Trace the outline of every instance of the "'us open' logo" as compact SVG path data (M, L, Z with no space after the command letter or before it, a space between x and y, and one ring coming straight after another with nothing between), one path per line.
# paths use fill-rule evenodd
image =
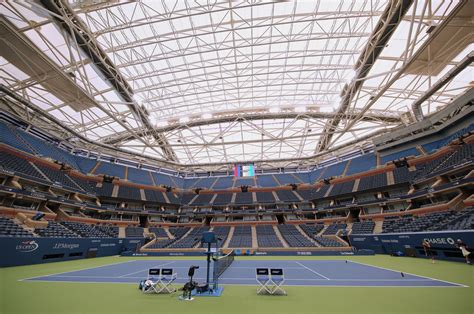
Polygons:
M16 246L16 250L22 252L32 252L39 248L38 242L37 244L36 241L32 240L27 240L29 241L22 241L21 244L20 244Z

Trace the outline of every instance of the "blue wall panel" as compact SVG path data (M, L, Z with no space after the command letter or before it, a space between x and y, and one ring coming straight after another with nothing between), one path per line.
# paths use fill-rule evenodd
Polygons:
M474 231L470 231L450 231L428 232L408 233L365 235L354 235L349 237L352 245L358 249L368 249L373 250L378 254L390 254L405 253L407 249L416 250L416 257L424 257L424 252L421 243L426 238L431 244L432 250L436 252L436 258L458 261L465 261L460 251L455 245L456 240L460 239L466 243L469 248L474 248Z
M68 238L0 238L0 267L14 266L36 264L48 262L72 260L86 258L88 251L94 251L98 257L117 255L124 251L135 251L137 247L142 244L143 239L116 239L118 238L102 239Z

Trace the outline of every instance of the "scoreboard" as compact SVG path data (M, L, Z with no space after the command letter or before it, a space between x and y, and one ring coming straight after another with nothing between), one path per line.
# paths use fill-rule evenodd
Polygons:
M234 166L234 177L251 177L255 176L254 164L237 164L235 165Z

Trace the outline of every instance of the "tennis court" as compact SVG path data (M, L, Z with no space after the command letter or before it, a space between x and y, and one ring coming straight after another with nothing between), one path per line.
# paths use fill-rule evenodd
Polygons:
M349 260L235 260L222 274L219 280L219 284L236 285L257 285L255 278L255 268L283 268L287 286L334 286L357 287L466 287L465 285L417 275L406 273L391 269L383 268ZM61 273L52 274L45 276L22 279L24 281L71 282L94 283L136 283L147 277L148 269L153 268L173 268L178 275L176 283L185 283L188 279L187 275L188 269L191 265L201 266L196 272L194 279L200 282L205 281L206 271L206 262L202 260L133 260L103 266Z

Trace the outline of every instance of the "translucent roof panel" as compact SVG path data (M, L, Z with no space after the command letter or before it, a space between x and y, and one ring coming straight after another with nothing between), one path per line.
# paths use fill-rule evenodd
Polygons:
M378 35L390 27L382 22L386 12L391 13L395 2L376 0L308 1L168 1L108 2L86 1L60 2L66 23L60 25L39 2L5 2L0 5L0 14L51 63L51 67L66 74L75 83L78 92L87 94L95 105L80 109L65 101L38 76L30 75L25 69L6 58L0 58L0 82L55 118L90 140L145 156L171 161L179 165L189 165L256 161L305 159L320 153L332 153L336 148L354 145L351 149L364 146L370 137L402 123L401 114L411 113L411 104L472 50L472 45L463 44L440 71L433 74L406 70L410 61L430 38L433 27L443 23L460 3L459 1L429 0L415 1L400 20L374 60L367 60L367 55ZM468 67L421 107L424 114L429 114L448 104L450 100L465 91L472 82L472 68ZM81 47L76 40L79 33L89 36L88 47ZM360 77L360 61L372 64L365 77ZM348 90L357 85L357 89L348 102L347 108L342 105ZM321 142L330 132L331 138L322 151L318 150ZM72 36L69 27L75 23L76 36ZM101 60L91 57L90 50L101 56ZM110 73L116 74L117 81L110 79ZM336 126L329 127L337 119Z
M252 5L246 2L216 2L213 6L206 2L184 3L170 1L161 3L126 3L79 15L91 28L97 36L97 40L133 88L135 94L144 104L156 123L172 118L204 113L243 108L265 108L273 106L319 105L337 107L338 95L346 82L351 79L354 61L360 53L385 5L383 1L343 1L337 6L330 2L316 1L282 2L263 2Z

